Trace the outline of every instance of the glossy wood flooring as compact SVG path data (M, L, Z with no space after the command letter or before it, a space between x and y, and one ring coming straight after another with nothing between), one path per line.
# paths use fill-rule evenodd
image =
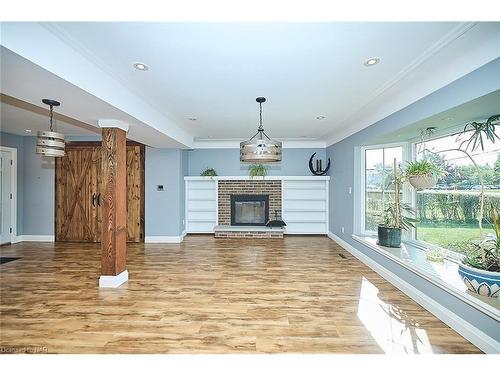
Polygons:
M328 238L319 236L302 236L271 240L215 239L211 236L188 236L182 244L129 244L128 253L129 282L116 289L99 289L100 244L22 243L0 248L1 256L22 258L1 266L1 351L36 351L40 348L49 353L275 353L289 352L310 353L476 353L478 349L361 263Z

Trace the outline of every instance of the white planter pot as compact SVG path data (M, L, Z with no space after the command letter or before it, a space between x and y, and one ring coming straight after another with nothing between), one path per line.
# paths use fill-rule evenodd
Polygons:
M408 179L409 183L416 189L423 189L430 188L435 186L437 182L437 178L434 176L430 174L424 174L422 175L417 175L409 176Z
M479 269L463 264L459 264L459 274L466 286L471 291L486 297L499 298L500 296L500 272L493 272Z

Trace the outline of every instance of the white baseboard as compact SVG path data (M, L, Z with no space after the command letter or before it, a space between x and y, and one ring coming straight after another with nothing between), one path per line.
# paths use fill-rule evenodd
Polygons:
M126 270L115 276L101 275L99 279L99 288L115 288L119 287L123 283L128 281L128 270Z
M357 249L334 234L329 232L328 237L337 243L359 260L376 272L382 277L404 293L417 303L450 327L473 344L486 353L500 353L500 343L495 340L456 314L428 296L407 282L385 268Z
M184 239L186 232L184 232L179 236L146 236L145 239L145 243L181 243Z
M55 240L55 236L53 235L20 235L18 236L17 236L13 239L12 243L25 242L54 242Z

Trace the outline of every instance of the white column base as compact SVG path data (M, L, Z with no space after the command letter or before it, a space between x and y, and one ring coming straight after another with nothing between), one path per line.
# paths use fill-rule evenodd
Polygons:
M115 276L103 275L100 276L99 281L99 288L116 288L120 286L122 284L128 281L128 270L124 270L123 272Z

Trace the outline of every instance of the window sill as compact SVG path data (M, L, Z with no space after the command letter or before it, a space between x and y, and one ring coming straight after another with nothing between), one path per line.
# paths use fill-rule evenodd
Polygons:
M442 262L431 262L425 257L426 250L407 242L403 243L401 248L391 248L380 246L376 243L377 237L352 235L353 239L374 250L378 253L395 262L425 279L477 309L500 322L500 299L494 298L483 297L469 291L463 283L458 274L458 262L452 259L446 259Z

